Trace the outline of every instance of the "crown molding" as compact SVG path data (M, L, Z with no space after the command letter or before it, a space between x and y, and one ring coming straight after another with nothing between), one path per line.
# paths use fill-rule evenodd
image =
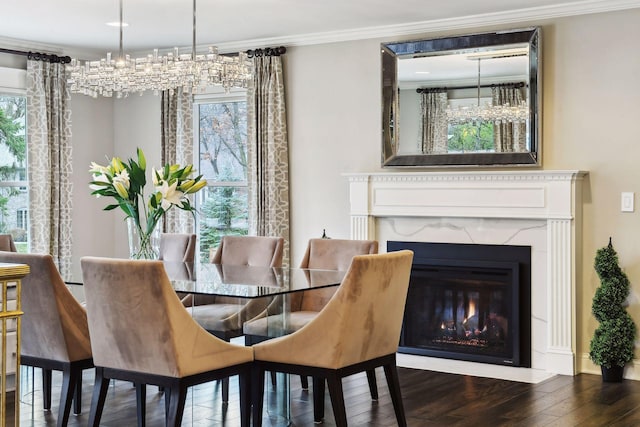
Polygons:
M519 9L510 11L471 15L451 18L381 26L375 26L329 32L321 32L278 37L244 40L215 44L221 53L229 53L270 46L301 46L380 38L386 38L447 31L469 29L486 26L496 26L508 24L518 24L547 19L601 13L640 8L640 0L585 0L538 7ZM0 45L10 49L38 51L60 55L64 54L76 57L100 58L102 54L95 49L76 49L8 38L0 36Z
M29 51L34 51L53 54L61 55L63 53L61 46L50 45L42 43L33 42L9 38L0 36L0 45L4 48L16 50Z
M481 14L451 18L383 26L366 27L339 31L315 33L260 39L216 44L221 52L232 52L268 46L299 46L340 42L366 39L404 36L414 34L465 29L484 26L494 26L506 24L515 24L546 19L609 12L636 8L640 8L640 0L585 0L502 12Z

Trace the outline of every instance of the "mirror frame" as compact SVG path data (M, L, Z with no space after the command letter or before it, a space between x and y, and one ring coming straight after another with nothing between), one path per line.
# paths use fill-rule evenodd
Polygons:
M542 103L540 27L521 30L512 30L432 39L381 43L382 107L382 167L422 167L499 166L540 167L542 158L541 147L541 107ZM519 43L529 43L529 79L528 86L530 151L513 153L480 153L395 155L400 131L397 127L399 114L399 96L397 76L398 72L398 59L400 55L418 54L426 56L448 51L455 51L484 48Z

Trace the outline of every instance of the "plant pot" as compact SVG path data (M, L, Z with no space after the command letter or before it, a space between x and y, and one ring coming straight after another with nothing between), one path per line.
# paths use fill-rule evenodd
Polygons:
M615 366L608 368L601 366L602 378L604 382L622 382L624 370L624 366Z

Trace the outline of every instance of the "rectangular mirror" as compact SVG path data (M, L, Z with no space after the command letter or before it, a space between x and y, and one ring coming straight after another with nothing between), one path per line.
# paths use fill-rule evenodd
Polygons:
M540 28L532 28L434 39L387 43L381 44L382 92L382 166L387 167L482 166L541 166L540 136L541 122Z

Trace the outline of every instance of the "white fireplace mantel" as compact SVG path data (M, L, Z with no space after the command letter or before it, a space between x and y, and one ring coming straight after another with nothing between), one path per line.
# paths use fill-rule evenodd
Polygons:
M351 239L376 239L376 222L386 218L439 218L448 219L467 218L501 220L537 220L546 225L546 262L539 263L544 270L536 273L546 287L545 330L538 334L545 337L541 366L533 366L549 373L572 375L576 374L576 326L575 321L576 253L581 225L581 183L586 171L544 171L448 172L368 173L345 174L350 184Z

